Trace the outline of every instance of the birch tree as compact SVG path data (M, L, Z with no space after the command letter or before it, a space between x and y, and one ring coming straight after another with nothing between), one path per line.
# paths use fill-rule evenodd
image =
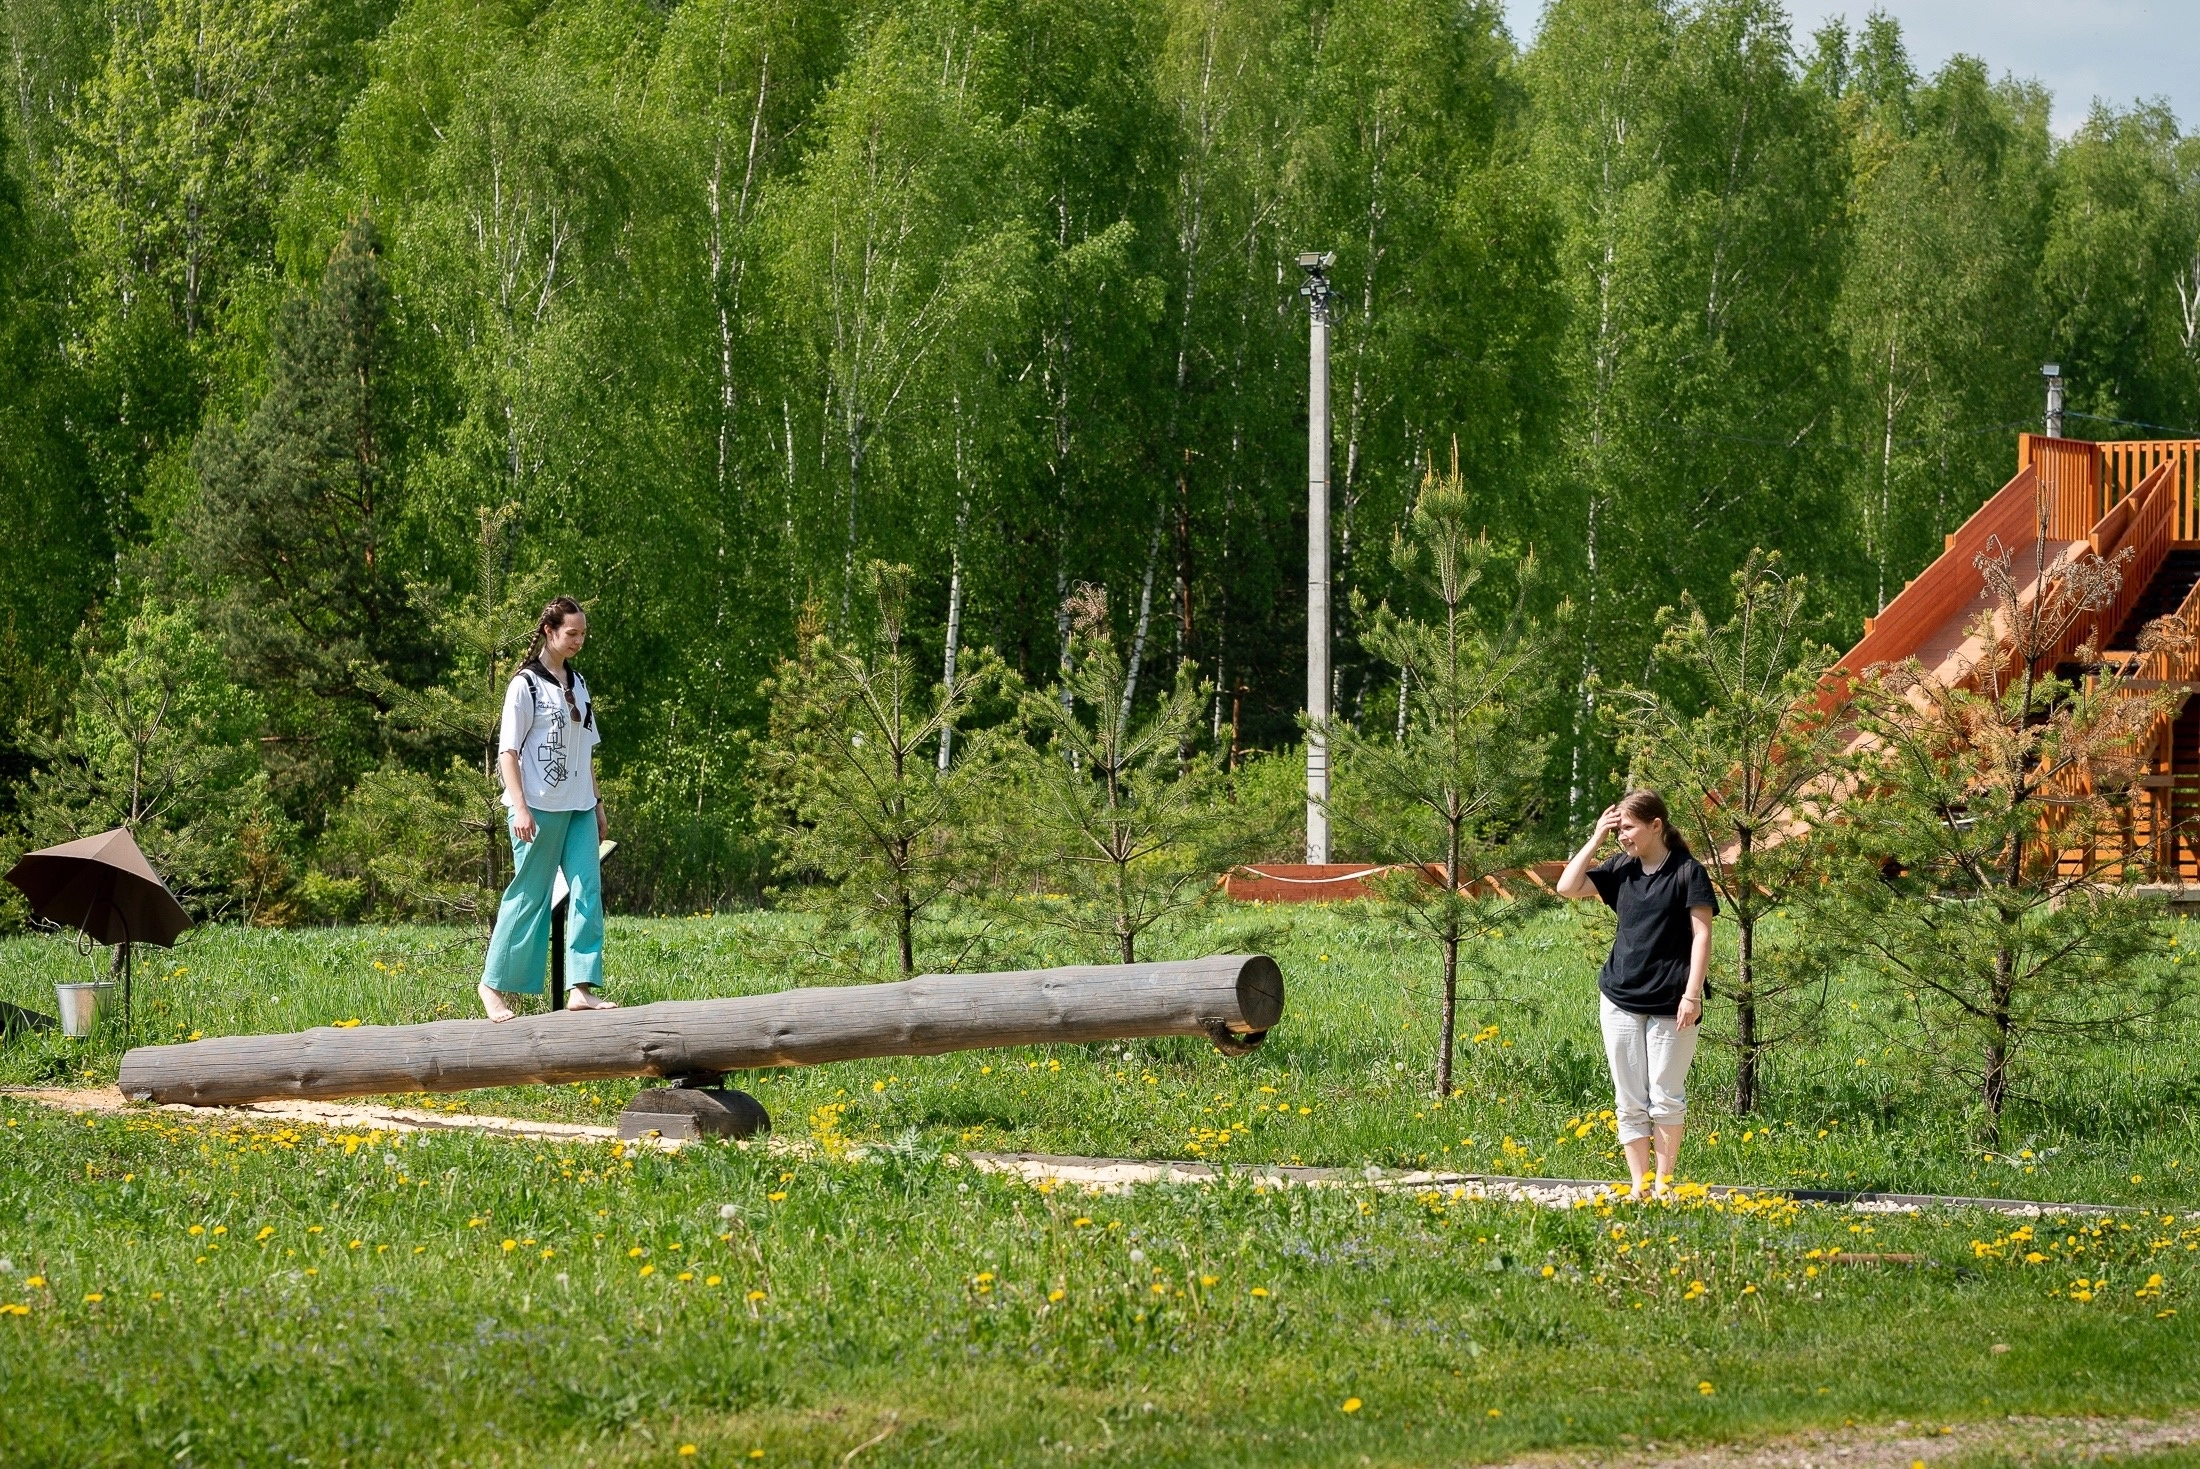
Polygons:
M789 324L804 343L817 378L823 431L836 457L842 511L840 623L849 615L868 493L878 489L876 451L905 420L947 406L933 369L954 350L957 333L994 331L1019 311L1031 247L1029 228L977 186L999 164L994 127L971 91L983 35L954 25L928 35L896 17L874 29L820 108L821 141L777 206L778 269Z

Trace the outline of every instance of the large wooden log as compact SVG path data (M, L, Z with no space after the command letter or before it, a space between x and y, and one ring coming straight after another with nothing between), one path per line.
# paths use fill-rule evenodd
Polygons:
M1268 955L1230 955L1174 962L923 977L890 984L794 990L740 998L665 1002L607 1011L553 1013L505 1022L454 1020L411 1026L325 1028L290 1034L228 1037L133 1049L122 1059L119 1087L131 1099L213 1106L278 1099L320 1099L636 1076L695 1077L741 1070L1018 1045L1172 1036L1207 1036L1229 1051L1249 1048L1282 1016L1281 970Z

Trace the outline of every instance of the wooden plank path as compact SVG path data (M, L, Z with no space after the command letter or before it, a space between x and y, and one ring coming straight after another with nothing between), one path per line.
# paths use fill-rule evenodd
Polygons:
M1971 1420L1903 1420L1706 1444L1659 1438L1623 1447L1555 1449L1508 1461L1492 1469L1745 1469L1910 1469L1919 1464L2077 1464L2114 1462L2200 1444L2200 1415L2188 1411L2158 1419L2119 1414L2086 1417L2003 1414Z
M1367 1167L1355 1168L1092 1157L1030 1153L964 1152L945 1156L977 1170L1099 1194L1120 1193L1141 1186L1205 1186L1234 1182L1274 1187L1371 1187L1391 1192L1458 1191L1459 1197L1570 1208L1617 1201L1617 1185L1611 1180L1545 1178ZM115 1088L15 1088L0 1088L0 1095L78 1113L175 1116L247 1124L290 1122L327 1128L405 1133L472 1131L495 1137L615 1145L621 1143L615 1126L554 1122L398 1107L307 1101L265 1102L218 1108L134 1103ZM1871 1213L1917 1212L1929 1208L1975 1209L2020 1217L2161 1212L2139 1206L1746 1185L1692 1185L1690 1197L1729 1198L1780 1197ZM813 1150L801 1140L771 1137L732 1144L787 1156L808 1156ZM649 1145L673 1153L684 1145L675 1139L650 1139ZM2183 1216L2200 1220L2200 1210Z

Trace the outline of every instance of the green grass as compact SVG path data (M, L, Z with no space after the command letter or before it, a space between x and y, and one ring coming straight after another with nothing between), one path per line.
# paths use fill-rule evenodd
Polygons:
M946 1147L1360 1166L1369 1163L1567 1177L1620 1177L1594 1009L1593 963L1572 909L1548 914L1492 946L1475 986L1496 998L1462 1003L1459 1095L1437 1104L1427 1095L1435 1040L1432 964L1360 905L1216 908L1162 938L1156 953L1271 951L1286 973L1286 1018L1258 1054L1230 1061L1195 1040L957 1054L748 1075L740 1080L792 1135L820 1105L844 1105L843 1129L860 1138L903 1136ZM1976 1113L1945 1057L1921 1054L1884 1030L1866 991L1834 976L1824 1035L1773 1059L1764 1107L1747 1119L1730 1112L1731 1054L1707 1039L1691 1080L1691 1138L1683 1172L1704 1180L2186 1207L2200 1195L2200 1023L2181 1015L2143 1047L2064 1045L2022 1061L2000 1148L1981 1147ZM354 1019L391 1024L473 1013L482 943L466 931L398 927L286 931L207 929L142 964L141 1034L148 1039L280 1031ZM613 920L607 953L613 991L628 1002L757 992L850 976L830 966L815 921L803 915L750 913L679 920ZM111 1082L122 1047L113 1029L88 1044L49 1036L0 1048L0 1083ZM638 1083L481 1091L437 1102L493 1113L610 1122ZM48 937L0 942L0 1000L52 1010L52 981L88 973L70 945ZM998 968L1072 960L1046 933L1015 934L971 924L943 939L975 941L965 967Z
M1147 1189L1115 1198L1029 1188L955 1165L962 1149L1446 1166L1571 1176L1614 1173L1588 960L1568 917L1546 916L1497 947L1491 977L1505 1003L1469 1006L1459 1097L1430 1100L1428 965L1358 909L1223 909L1165 939L1176 952L1261 947L1284 963L1287 1017L1260 1053L1232 1062L1190 1041L976 1053L746 1078L788 1136L829 1145L807 1159L720 1144L666 1156L445 1135L363 1136L159 1112L96 1121L0 1100L0 1311L0 1395L0 1460L10 1464L457 1463L831 1463L891 1426L853 1465L1055 1462L1329 1464L1475 1462L1563 1444L1708 1441L1854 1423L1968 1421L2019 1413L2164 1413L2199 1406L2200 1229L2192 1218L2194 1037L2181 1021L2143 1051L2067 1052L2011 1113L2010 1162L1976 1145L1961 1091L1836 1001L1828 1034L1780 1062L1765 1116L1724 1113L1725 1060L1708 1045L1694 1081L1695 1177L2145 1203L2150 1213L2034 1225L1954 1211L1870 1217L1799 1205L1557 1211L1359 1190ZM178 1036L466 1013L480 947L451 930L204 931L144 970L142 1028ZM756 992L794 982L822 942L808 918L747 915L613 924L609 969L622 999ZM43 1038L0 1049L0 1080L49 1084L112 1079L113 1036L81 1044ZM435 1101L479 1111L610 1120L630 1085L497 1090ZM0 943L0 998L46 1008L71 952L38 938ZM1046 959L1049 940L971 929L986 967ZM1827 1264L1829 1251L1916 1254L1918 1265Z

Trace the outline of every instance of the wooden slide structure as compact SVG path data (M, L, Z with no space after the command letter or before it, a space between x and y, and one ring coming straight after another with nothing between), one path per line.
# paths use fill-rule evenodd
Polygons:
M324 1028L289 1034L226 1037L132 1049L122 1059L118 1087L130 1099L205 1106L641 1077L666 1078L673 1086L644 1091L620 1118L622 1135L747 1135L769 1125L755 1100L718 1086L728 1072L881 1057L928 1055L968 1049L1179 1036L1204 1037L1228 1054L1248 1053L1282 1017L1284 984L1277 963L1266 955L1224 955L1181 961L921 977L895 983L798 989L737 998L661 1002L613 1010L553 1013L508 1021L452 1020L415 1025Z
M2131 550L2115 604L2071 628L2060 646L2039 659L2042 672L2082 673L2067 663L2095 635L2104 660L2138 659L2137 636L2148 621L2173 613L2200 629L2200 509L2194 495L2200 440L2086 441L2020 434L2017 475L1944 541L1944 552L1875 617L1866 619L1864 637L1838 665L1851 673L1915 657L1929 676L1949 687L1973 683L1971 672L1988 648L1975 631L1992 604L1974 559L1992 542L2014 551L2011 567L2026 602L2038 592L2033 570L2092 552L2107 558ZM2086 853L2089 864L2105 856L2122 861L2135 879L2181 885L2200 883L2200 701L2187 699L2177 714L2159 720L2144 737L2151 771L2118 853ZM2181 654L2148 654L2132 682L2135 689L2200 688L2200 648Z

